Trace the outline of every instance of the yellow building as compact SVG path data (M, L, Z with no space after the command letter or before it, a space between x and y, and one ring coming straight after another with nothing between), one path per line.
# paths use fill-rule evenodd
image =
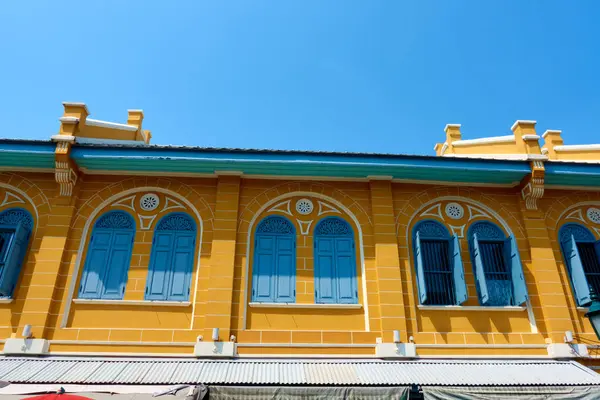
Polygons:
M446 125L446 141L435 146L436 156L418 156L291 151L222 149L150 145L151 133L142 128L143 111L130 109L126 124L91 119L85 103L65 103L59 130L47 141L0 139L0 295L0 334L5 356L0 359L0 379L14 383L6 388L49 383L139 384L226 383L226 379L185 374L183 370L202 364L206 375L210 365L254 368L247 380L233 378L228 384L299 384L388 386L435 385L552 385L576 386L600 384L587 367L599 367L599 340L584 314L591 301L590 288L600 292L600 145L564 145L560 130L537 135L534 121L516 121L507 136L462 140L459 124ZM364 368L381 377L390 365L399 371L429 365L440 380L430 383L414 378L367 378ZM256 381L259 366L302 368L304 378ZM324 378L316 384L306 370L325 368L328 361L354 378ZM466 382L441 382L456 368L464 372ZM528 382L507 373L521 370L540 379ZM121 373L102 375L98 371L122 363ZM143 373L126 375L135 363L142 363ZM485 379L467 370L490 371Z

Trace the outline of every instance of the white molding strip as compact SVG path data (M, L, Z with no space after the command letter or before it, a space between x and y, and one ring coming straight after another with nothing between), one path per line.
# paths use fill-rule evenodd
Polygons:
M437 306L419 305L417 306L420 310L427 311L523 311L527 309L526 307L522 306L464 306Z
M595 151L600 151L600 144L589 144L587 145L567 145L555 146L552 148L556 151L561 151L565 152L574 151L584 151L588 150Z
M249 305L250 308L281 308L310 309L361 309L363 304L328 304L306 303L266 303L250 302Z
M458 128L460 129L462 125L460 124L446 124L444 130L446 133L449 128Z
M128 341L97 341L75 340L49 340L50 345L54 344L61 345L100 345L139 346L194 346L196 342L158 342Z
M144 306L160 306L187 307L191 305L191 301L168 301L132 300L116 300L94 299L72 299L73 303L77 304L108 305L121 305Z
M121 130L132 131L134 132L138 130L138 127L130 125L124 124L105 121L86 118L85 125L92 126L107 128L117 129Z
M522 138L525 141L536 141L540 139L540 136L538 135L533 134L529 135L523 135Z
M15 300L12 298L0 298L0 304L9 304L13 302Z
M416 344L416 348L447 348L451 349L474 348L503 348L507 349L514 348L527 348L536 349L547 348L547 344Z
M452 142L452 147L460 147L472 145L479 145L499 143L516 143L515 135L507 135L505 136L499 136L486 138L482 138L463 140Z

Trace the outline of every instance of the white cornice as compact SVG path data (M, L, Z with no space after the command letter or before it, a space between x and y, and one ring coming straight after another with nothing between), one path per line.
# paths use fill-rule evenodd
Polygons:
M85 103L81 102L62 102L63 106L82 107L84 108L87 114L89 114L89 112Z
M544 138L545 139L548 134L553 133L558 133L559 135L563 132L560 130L547 130L543 133L542 138Z
M537 122L538 121L530 120L518 120L511 126L511 130L513 130L514 131L518 124L525 124L529 125L533 124L534 126Z
M62 116L64 117L60 117L59 120L61 123L68 124L75 124L79 122L79 118L70 116Z
M461 124L446 124L445 128L444 129L445 132L447 132L449 128L459 128L459 129L461 128Z
M51 136L51 140L57 142L73 142L75 141L75 137L70 135L65 135L57 134L59 135L55 135Z
M514 135L508 135L504 136L498 136L494 137L473 139L467 140L463 140L452 142L453 147L460 147L472 145L478 145L498 143L514 143L515 139Z
M86 125L99 127L116 129L130 131L137 131L139 127L130 125L110 122L86 118Z

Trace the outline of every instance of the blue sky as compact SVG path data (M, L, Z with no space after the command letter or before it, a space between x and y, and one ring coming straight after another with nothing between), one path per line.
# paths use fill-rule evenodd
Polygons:
M4 1L0 7L0 136L46 139L57 132L62 100L86 102L93 118L125 123L128 108L142 108L145 112L144 127L153 131L153 143L229 147L433 154L433 143L443 140L445 123L462 123L463 139L507 134L515 119L537 119L539 135L547 129L562 129L566 144L600 143L600 1L398 1L315 1L106 1Z

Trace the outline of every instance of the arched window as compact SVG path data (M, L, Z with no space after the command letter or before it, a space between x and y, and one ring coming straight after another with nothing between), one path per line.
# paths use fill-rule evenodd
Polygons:
M565 260L575 295L579 306L585 306L591 304L590 289L591 287L596 293L600 293L600 241L596 241L594 235L585 227L580 224L569 223L562 226L559 232L559 240L561 244L562 253Z
M354 233L350 225L341 218L329 217L321 220L314 229L314 247L315 299L316 303L334 303L353 304L358 303L357 270L355 255Z
M258 225L255 232L252 289L252 302L278 302L282 303L295 302L296 290L296 233L293 224L285 218L280 216L269 216L261 221Z
M519 305L525 302L528 296L518 249L514 237L507 238L502 229L487 220L472 224L468 231L469 247L480 303L486 306L510 306Z
M145 299L150 300L179 301L189 301L191 277L195 252L196 230L196 225L192 218L184 213L171 213L160 220L155 229L145 294Z
M420 303L426 305L458 305L467 300L467 292L458 239L456 236L451 237L447 229L440 223L431 220L427 220L418 223L413 230L413 249L416 268Z
M92 233L80 285L79 298L96 299L122 299L124 295L128 271L130 264L135 231L135 223L133 219L128 213L121 211L114 211L104 214L95 224Z
M12 297L16 283L20 274L33 227L33 220L28 212L22 209L16 208L3 211L0 215L0 297Z

